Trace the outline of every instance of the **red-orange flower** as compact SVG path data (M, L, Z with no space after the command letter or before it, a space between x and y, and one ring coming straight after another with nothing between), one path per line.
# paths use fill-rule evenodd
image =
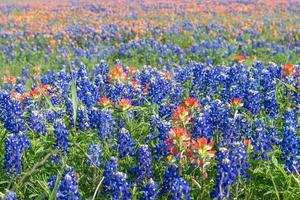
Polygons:
M16 78L13 76L4 76L3 79L3 81L14 85L15 83L16 85Z
M29 92L29 96L35 99L39 98L41 95L40 91L36 88L34 89L33 89Z
M238 98L233 98L232 100L231 98L231 103L235 106L243 106L243 102L242 99Z
M189 146L191 137L191 136L192 135L187 133L185 128L183 127L176 127L172 128L169 135L169 140L168 138L165 142L165 144L175 144L181 146L179 147L184 147Z
M282 73L284 77L287 76L293 75L295 72L295 66L292 64L286 64L283 66Z
M26 93L21 94L21 93L16 92L12 92L12 94L11 94L13 99L18 100L22 102L27 98L28 94Z
M188 107L184 106L186 105L180 104L178 107L173 113L172 119L174 123L177 123L188 124L191 118L190 114L189 116L189 111Z
M41 89L47 96L51 96L50 95L49 91L51 90L54 91L51 86L52 85L46 84L47 85L40 84L38 85L39 89Z
M138 89L140 85L139 84L137 80L133 80L132 79L131 84L135 89Z
M248 146L251 145L251 140L249 139L244 139L244 143L243 141L244 145Z
M185 103L186 106L190 108L198 107L199 105L196 99L194 98L187 98L184 103Z
M124 110L126 110L132 106L131 101L130 99L121 99L118 103L119 106Z
M117 64L114 68L112 68L109 74L109 78L112 80L124 81L126 79L127 75L124 71L122 66Z
M168 151L169 151L172 156L178 155L180 156L176 158L178 158L180 162L184 162L190 159L186 159L185 156L190 157L192 156L193 152L189 149L190 145L191 136L192 135L187 133L185 128L183 127L175 127L171 129L169 136L169 138L164 142L167 146Z
M211 152L211 150L214 144L214 141L212 140L208 143L207 139L204 137L200 137L202 138L197 138L196 140L192 140L191 143L191 145L194 150L201 151L208 151L209 154L214 155L216 153L213 149Z
M165 72L163 76L166 78L171 79L173 77L172 73L168 72Z
M129 67L128 69L128 73L131 75L135 75L133 74L137 73L137 68L135 67Z
M247 59L242 55L239 55L239 54L235 56L234 60L239 62L243 62Z
M101 98L100 98L98 102L99 102L100 105L105 106L111 105L111 102L109 98L105 97Z
M190 158L190 161L200 166L202 166L205 164L209 163L210 158L211 158L216 154L216 150L212 150L214 143L214 142L212 139L209 143L207 139L208 138L202 137L191 141L191 146L193 153L193 157Z

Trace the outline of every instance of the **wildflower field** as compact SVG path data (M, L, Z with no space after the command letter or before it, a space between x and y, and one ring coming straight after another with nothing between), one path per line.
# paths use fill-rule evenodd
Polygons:
M94 200L140 200L168 199L175 200L261 200L300 200L300 0L294 0L78 0L0 0L0 200L44 200L77 200L81 199Z

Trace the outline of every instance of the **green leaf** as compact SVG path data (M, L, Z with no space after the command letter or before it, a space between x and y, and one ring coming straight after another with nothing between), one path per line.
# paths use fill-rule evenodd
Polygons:
M278 161L275 156L272 156L272 162L277 168L278 166Z
M77 114L78 103L77 90L76 84L75 80L72 81L71 92L72 100L73 114L74 126L76 126Z
M293 86L284 82L284 81L278 79L278 81L285 85L286 87L295 92L298 94L300 94L300 91L296 89L297 88Z
M56 181L53 189L49 197L49 200L56 200L56 195L59 183L62 175L60 174L62 173L58 173L57 178L56 176Z

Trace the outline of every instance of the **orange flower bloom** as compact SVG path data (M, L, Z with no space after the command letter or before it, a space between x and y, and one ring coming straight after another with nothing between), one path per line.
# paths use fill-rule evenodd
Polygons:
M101 98L100 98L98 102L99 102L100 105L105 106L111 105L111 102L109 98L105 97Z
M282 73L284 77L287 76L293 75L295 72L295 66L292 64L286 64L283 66Z
M243 141L244 145L248 146L251 145L251 140L249 139L244 139L244 143Z
M130 99L121 99L118 103L119 106L124 110L126 110L132 106L131 101Z
M165 72L163 76L166 78L170 79L174 76L169 72Z
M207 139L204 137L200 137L202 138L197 138L196 140L192 140L191 145L193 149L198 150L211 150L214 144L214 141L212 140L208 143Z
M38 89L34 89L29 92L29 96L35 99L39 98L41 95L41 94Z
M186 106L190 108L196 107L200 106L199 105L196 99L194 98L187 98L184 103L185 103Z
M13 76L4 76L3 79L3 81L14 85L16 84L16 78Z
M243 104L242 99L238 98L233 98L232 100L231 98L231 103L236 106L243 106Z
M140 85L139 84L137 80L133 80L132 79L131 84L135 89L138 89Z
M130 75L135 75L133 74L137 73L137 71L138 71L136 67L129 67L128 72Z
M165 144L173 144L177 145L181 147L186 147L190 145L191 134L187 134L186 131L187 130L183 127L175 127L171 129L169 137L170 138L165 141Z
M181 104L180 104L177 109L173 112L173 117L172 119L174 123L179 123L188 124L191 118L191 116L189 116L189 110L185 105Z
M117 65L113 68L112 68L109 74L109 78L112 80L124 81L126 79L127 75L124 71L122 66L121 65Z
M239 62L243 62L247 59L242 55L236 55L234 59L234 60Z

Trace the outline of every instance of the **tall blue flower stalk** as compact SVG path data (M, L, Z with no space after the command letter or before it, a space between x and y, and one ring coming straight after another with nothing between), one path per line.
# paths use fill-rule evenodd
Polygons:
M283 134L283 139L281 144L282 148L282 159L285 163L285 168L289 173L293 173L295 172L299 174L300 172L300 160L296 157L300 155L300 140L298 134L299 129L297 112L295 110L289 109L284 113L283 120L283 128L282 132Z
M79 200L81 199L81 195L79 194L78 187L78 176L74 169L73 168L69 168L67 169L66 169L59 182L57 191L56 192L56 199L59 200ZM49 186L50 190L53 190L54 188L57 177L58 176L54 176L50 178L49 179Z
M216 169L218 171L216 179L216 184L211 194L212 198L220 199L221 200L226 199L230 199L231 195L231 187L238 182L238 178L248 177L247 170L250 167L247 161L248 155L246 151L246 146L239 142L231 140L225 145L218 150L217 156L219 163Z
M96 128L98 131L99 136L101 140L105 140L106 141L112 138L113 134L116 129L116 124L114 116L113 116L111 111L107 110L100 110L96 108L93 108L90 113L89 118L90 124L92 128Z
M12 99L9 95L2 91L0 91L0 121L4 122L4 127L7 131L7 136L5 140L5 153L4 168L6 172L13 175L17 175L21 174L22 164L22 155L25 149L30 149L30 142L27 135L25 133L26 129L24 120L23 115L23 110L22 106L20 102Z
M183 199L190 200L191 198L190 193L191 189L189 185L184 179L184 178L179 175L179 168L177 165L173 164L168 166L163 176L163 181L161 190L159 194L161 197L161 195L165 195L172 198L174 200L179 200Z
M136 174L137 178L135 179L139 182L140 181L146 180L152 177L153 173L152 168L152 154L150 148L147 146L149 145L142 145L138 151L137 153L137 157L138 165L136 168Z
M102 166L103 164L103 158L104 154L103 149L101 144L90 143L89 147L87 151L88 151L88 155L89 157L88 161L91 167L95 167L98 168Z
M155 200L158 196L158 189L159 185L154 181L152 180L154 179L150 179L141 189L141 192L143 196L142 195L141 200Z
M119 157L122 158L126 157L127 155L132 156L134 155L135 145L135 143L129 132L124 128L122 128L120 133L118 135L118 139L117 150L119 154Z
M17 200L17 196L15 192L10 191L6 193L4 197L4 200Z
M55 121L54 127L55 143L55 147L58 149L63 151L66 152L68 151L69 143L69 134L70 134L63 120L59 119Z
M114 200L118 200L120 199L127 200L131 199L132 196L130 192L130 188L131 186L129 182L127 182L127 176L125 173L118 171L118 161L116 157L111 157L111 158L107 163L103 174L104 178L104 187L103 194L107 196L112 196L110 197Z

